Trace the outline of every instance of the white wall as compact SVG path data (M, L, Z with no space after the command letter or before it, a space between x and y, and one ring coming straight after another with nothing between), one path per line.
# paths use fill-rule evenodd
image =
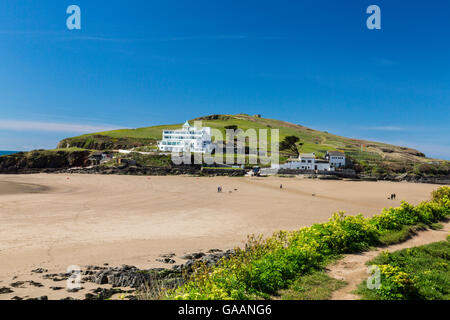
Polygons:
M336 167L344 167L346 163L346 160L344 156L330 156L330 163Z

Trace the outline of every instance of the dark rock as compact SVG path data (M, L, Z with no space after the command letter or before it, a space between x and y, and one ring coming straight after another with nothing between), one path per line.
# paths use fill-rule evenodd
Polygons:
M47 269L39 268L37 269L35 269L30 272L34 273L43 273L48 271Z
M64 289L64 287L61 287L53 286L49 288L56 291L58 291Z
M36 287L42 287L44 286L40 283L33 281L28 281L29 284Z
M102 288L98 288L93 290L94 291L92 292L96 294L91 294L89 293L85 295L85 299L88 300L104 300L108 299L115 294L120 293L127 293L124 290L115 288L108 289L106 288Z
M200 252L198 253L192 253L193 259L199 259L203 257L204 255L205 257L205 253Z
M100 284L107 284L108 282L108 275L103 273L102 273L96 277L95 283Z
M38 300L43 301L48 300L48 297L46 296L40 296L42 297L32 298L26 299L29 300Z
M69 278L70 274L64 273L60 273L58 274L48 274L41 276L45 279L49 279L52 280L56 282L67 280Z
M13 290L7 287L3 287L1 288L0 289L0 294L6 294L14 292Z
M172 270L179 272L181 272L183 269L183 265L174 265L172 268Z
M9 285L15 288L24 288L24 286L25 282L23 281L19 281L12 283Z
M193 259L189 260L182 266L182 268L187 270L190 271L194 265L195 264L195 260L191 260Z
M199 253L195 253L187 254L181 257L183 259L190 260L194 260L202 258L202 257L206 255L205 254L201 252L197 252Z
M174 264L176 261L170 258L165 258L163 259L156 259L156 261L168 264Z
M209 253L213 253L224 252L222 250L218 249L211 249L207 252Z
M33 286L38 287L42 287L44 286L40 283L33 281L18 281L16 282L10 284L10 285L15 288L24 288L24 285L27 283Z
M56 282L59 282L67 280L67 278L53 278L52 280Z
M95 300L96 297L97 296L91 293L87 293L86 295L85 293L85 299L88 300Z

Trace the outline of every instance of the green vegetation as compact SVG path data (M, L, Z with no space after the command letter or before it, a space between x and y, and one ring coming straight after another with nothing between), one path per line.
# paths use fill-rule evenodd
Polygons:
M371 218L366 218L361 215L353 216L345 216L343 212L335 213L328 222L302 228L291 232L281 231L266 239L250 235L244 249L236 248L235 254L228 259L222 259L215 267L208 267L203 264L198 264L188 282L177 289L168 291L165 296L169 299L266 299L279 293L281 289L295 288L295 281L302 283L299 277L313 273L340 254L363 251L373 246L382 244L382 235L386 236L390 232L398 232L405 226L413 226L419 224L430 225L450 216L450 187L443 187L432 193L432 200L413 206L403 202L400 207L385 209L382 213Z
M415 234L419 231L427 230L427 225L420 223L417 225L411 226L407 225L403 226L399 230L393 229L394 230L388 229L380 232L380 244L385 245L389 245L405 241ZM428 227L432 228L432 224Z
M171 157L167 155L157 155L159 154L151 155L144 155L136 152L132 152L128 154L116 154L116 158L102 165L109 166L115 166L119 165L119 159L134 160L138 166L166 167L165 168L171 167L172 163Z
M28 152L21 152L0 157L0 169L6 169L13 168L17 169L30 168L60 168L70 166L80 166L84 165L91 151L79 148L69 148L61 150L59 149L53 150L35 150Z
M377 300L397 300L414 299L437 300L450 300L450 240L402 250L391 253L385 252L369 262L368 265L375 265L379 267L380 271L381 280L379 289L369 290L366 285L366 280L361 284L357 291L364 299Z
M338 280L331 277L323 271L314 271L299 277L295 280L293 282L288 289L284 289L279 291L280 298L283 300L327 300L331 298L332 292L341 288L347 284L344 281Z
M301 146L299 147L303 146L303 143L299 143L300 139L296 136L286 136L283 141L281 141L279 146L280 148L280 150L288 150L292 152L297 156L299 155L298 147Z

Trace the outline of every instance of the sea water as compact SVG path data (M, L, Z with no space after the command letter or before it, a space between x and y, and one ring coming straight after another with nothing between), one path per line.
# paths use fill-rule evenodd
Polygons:
M17 151L1 151L0 149L0 156L12 154L19 152Z

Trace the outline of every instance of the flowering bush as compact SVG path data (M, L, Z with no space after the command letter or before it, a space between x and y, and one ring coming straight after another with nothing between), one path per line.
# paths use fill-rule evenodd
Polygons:
M398 267L387 264L388 265L378 265L380 270L381 280L381 284L379 289L377 289L377 294L381 297L385 299L391 300L395 300L412 299L417 297L417 291L415 286L414 279L410 277L407 273L403 271Z

